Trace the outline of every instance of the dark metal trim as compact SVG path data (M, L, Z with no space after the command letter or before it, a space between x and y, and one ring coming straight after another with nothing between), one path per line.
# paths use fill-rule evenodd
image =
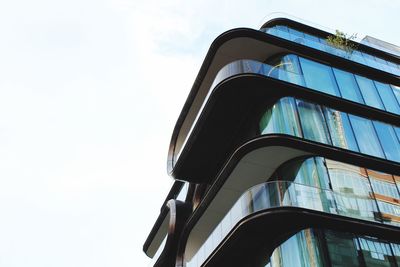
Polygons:
M225 266L250 266L245 264L250 263L254 265L264 258L265 261L276 247L284 241L288 236L304 229L311 228L322 228L345 232L351 232L355 234L372 236L384 239L390 241L398 241L397 237L400 233L400 228L393 226L330 214L317 211L291 207L280 207L259 212L243 218L230 232L217 248L205 262L204 267Z
M295 137L284 135L264 135L249 141L238 148L230 157L197 208L189 218L182 233L181 240L178 251L177 266L181 266L187 239L192 229L221 188L234 168L243 157L250 152L258 148L272 146L283 146L302 150L316 156L320 156L334 160L367 168L398 175L400 174L400 165L386 160L382 160L374 157L367 157L358 153L352 152L310 141L300 139ZM333 215L327 214L325 215L330 217ZM382 227L389 227L383 224ZM345 217L346 220L351 218Z
M288 18L280 17L282 18L275 18L263 24L260 29L273 26L280 25L288 26L299 31L323 38L326 38L333 34L323 30L304 24ZM368 46L364 44L349 40L354 44L357 45L357 50L368 53L374 56L377 56L397 64L400 64L400 56Z
M356 115L374 120L378 120L390 124L400 126L400 116L371 107L322 93L314 90L280 81L264 76L253 74L242 74L227 79L219 84L212 93L186 144L183 148L180 156L174 167L170 172L174 178L196 183L211 183L227 158L236 148L244 143L249 137L243 134L250 123L257 125L260 113L264 111L265 107L273 103L278 99L287 96L292 96ZM255 131L250 138L259 135ZM349 153L363 154L348 151Z

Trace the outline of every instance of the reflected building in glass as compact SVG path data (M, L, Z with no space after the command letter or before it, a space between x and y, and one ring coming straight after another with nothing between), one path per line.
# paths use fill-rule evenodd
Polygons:
M374 266L400 267L400 61L399 48L371 37L360 43L353 42L352 49L330 44L326 39L332 33L286 18L275 18L265 23L260 30L240 28L223 33L212 43L172 133L167 164L169 174L176 180L161 207L160 213L142 248L153 261L152 266L180 266L184 267L239 266L263 267Z

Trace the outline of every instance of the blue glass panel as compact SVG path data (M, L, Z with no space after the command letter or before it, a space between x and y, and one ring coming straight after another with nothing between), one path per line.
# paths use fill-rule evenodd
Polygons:
M394 127L394 129L396 133L397 137L400 143L400 127Z
M379 64L381 70L383 70L387 72L391 73L392 71L386 60L382 59L378 57L375 57L375 61Z
M356 81L353 74L334 68L333 67L333 71L342 96L343 98L359 103L364 103L363 99L360 92Z
M380 109L383 109L383 105L381 101L377 91L372 80L369 79L361 76L355 75L358 84L363 97L366 104L373 107Z
M289 28L290 40L297 43L304 44L304 34L301 32L291 28Z
M351 55L351 59L361 64L366 65L367 65L363 56L361 52L359 51L353 51L353 53Z
M277 31L278 31L276 27L270 27L272 28L268 28L260 29L267 33L273 35L277 35Z
M400 105L400 87L392 85L391 86L393 90L394 95L395 95L398 102Z
M326 93L331 95L340 96L333 74L332 69L328 66L311 61L303 58L299 58L305 81L307 87Z
M290 35L288 31L288 28L285 26L280 26L280 25L276 27L277 29L277 36L285 39L290 40Z
M333 145L339 147L347 149L354 151L359 151L357 145L353 132L346 113L340 112L339 111L327 108L324 108L325 119L326 119L328 126Z
M361 53L365 60L368 65L372 67L380 69L380 65L376 62L374 57L373 56L366 53L361 52Z
M310 103L300 100L296 99L296 101L299 113L300 121L303 132L303 138L327 144L330 144L329 134L327 128L326 123L324 119L322 111L320 106L315 104Z
M380 96L387 111L398 114L400 114L400 107L391 88L388 84L384 84L376 81L374 82Z
M314 48L318 50L323 50L323 45L324 44L320 43L319 38L316 37L311 35L305 34L305 38L304 41L307 46Z
M380 141L387 159L395 161L400 162L400 144L397 138L393 128L390 125L375 121L374 120L374 125L378 135L378 137Z
M357 141L360 152L370 155L378 157L384 157L381 147L376 135L371 121L366 119L349 114L349 118Z
M281 79L298 85L305 86L305 82L301 70L298 56L291 54L285 56L281 59L280 66L284 71L280 72L279 73L279 78Z

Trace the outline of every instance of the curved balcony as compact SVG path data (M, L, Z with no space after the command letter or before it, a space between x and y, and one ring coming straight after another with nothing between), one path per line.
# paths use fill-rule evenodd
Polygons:
M173 159L174 163L178 160L198 120L199 119L206 104L215 87L222 81L240 74L256 74L297 85L311 90L320 92L337 97L359 104L398 115L400 115L400 91L399 87L371 80L361 76L356 76L359 86L358 86L353 74L336 69L330 67L322 64L303 59L301 63L310 67L308 73L303 65L303 73L296 71L295 63L282 62L275 66L253 60L239 60L229 63L220 70L214 80L210 90L203 103L183 143L175 148ZM329 82L326 78L322 83L320 79L326 73L315 74L316 69L325 70L329 72ZM350 84L346 82L341 88L341 79L353 79L355 84L353 88L349 88ZM356 100L353 95L360 95ZM344 93L344 92L355 91L352 93ZM330 87L335 89L329 89Z
M187 267L194 267L201 266L204 262L225 238L233 228L237 224L244 218L255 213L279 207L295 207L354 218L368 221L379 222L391 225L399 225L389 220L378 211L374 202L375 200L369 197L356 195L351 192L343 193L302 184L284 181L273 181L254 186L241 195L240 197L196 253L195 253L191 259L187 259Z
M400 75L400 65L391 61L388 61L380 57L377 57L369 53L357 50L359 44L353 41L353 48L342 45L333 46L329 44L325 38L307 33L285 25L273 25L275 26L261 28L260 30L266 33L309 47L340 57L345 58L358 63L364 65L396 75Z
M229 93L215 92L230 86L235 86L240 83L257 81L262 84L241 84L239 88L226 88L236 92L242 88L236 95L240 99L251 98L256 94L259 100L265 100L273 94L297 94L307 98L314 98L319 104L319 101L342 107L347 110L352 110L359 115L379 119L389 123L398 124L398 117L394 115L377 109L373 111L365 106L355 104L349 101L342 101L338 98L306 90L302 87L289 86L278 79L263 79L258 75L243 75L238 79L228 79L222 83L212 92L212 84L218 72L227 64L236 60L246 59L262 61L284 54L290 54L307 55L307 58L314 59L325 64L330 64L343 70L370 78L386 84L400 85L398 77L373 68L350 61L316 49L305 46L256 30L242 28L233 29L222 34L212 43L177 121L172 134L168 154L167 167L169 174L176 178L185 180L179 170L177 158L177 154L180 154L189 132L194 124L195 119L201 111L207 97L211 93L215 96ZM209 111L211 103L206 103L206 110ZM373 53L381 54L382 51L374 50ZM208 102L217 102L212 97ZM264 91L258 91L263 87Z
M144 245L143 246L143 250L152 260L152 266L156 267L163 266L171 266L175 262L179 237L187 217L191 214L192 210L191 205L181 201L172 199L165 203L162 209L159 217Z

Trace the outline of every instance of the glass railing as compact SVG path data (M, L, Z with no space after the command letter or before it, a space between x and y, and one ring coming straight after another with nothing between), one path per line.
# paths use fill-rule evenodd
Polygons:
M378 211L375 200L369 195L357 195L351 190L340 192L333 191L287 181L274 181L254 186L241 195L241 196L209 236L196 253L191 259L187 259L187 267L196 267L201 266L204 262L238 222L245 217L256 212L278 207L298 207L333 214L365 220L394 225L399 225L389 220Z
M282 25L278 25L272 27L266 28L262 28L261 31L293 42L297 43L322 51L344 58L354 61L358 63L396 75L400 75L400 65L372 55L367 53L356 50L348 50L333 46L328 44L325 39L299 31L289 27Z
M201 108L197 115L185 140L179 151L176 154L174 158L175 162L176 162L186 144L187 140L191 134L194 127L206 103L214 88L222 81L227 78L235 75L248 73L261 75L294 84L305 87L307 87L307 83L305 81L304 75L289 71L286 70L280 66L274 66L256 61L252 60L238 60L228 64L221 69L216 76L207 96L204 100ZM400 88L390 85L386 85L389 87L390 93L393 96L395 104L399 105L400 99ZM340 97L341 96L336 95L325 88L323 84L319 85L315 85L316 83L312 83L315 84L307 88L317 91ZM378 94L382 94L382 90L378 90ZM342 97L345 99L352 100L346 97ZM393 113L393 110L389 111Z

